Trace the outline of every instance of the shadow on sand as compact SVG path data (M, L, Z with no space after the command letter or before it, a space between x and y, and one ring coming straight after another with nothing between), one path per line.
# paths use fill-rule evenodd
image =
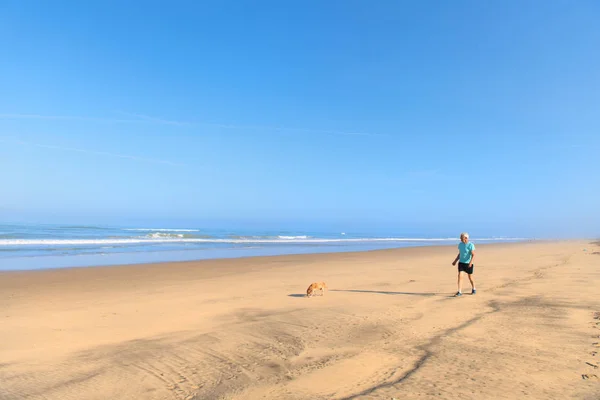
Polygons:
M382 294L389 295L401 295L424 296L433 296L440 295L435 293L429 292L404 292L384 291L362 290L357 289L351 290L333 289L329 291L341 292L364 293Z
M426 297L439 296L443 296L442 294L429 292L404 292L384 291L362 290L357 289L349 290L336 289L332 289L328 292L340 292L363 293L379 294L390 295L398 295L421 296ZM288 298L289 297L301 298L306 297L306 294L300 293L296 293L294 294L288 294Z

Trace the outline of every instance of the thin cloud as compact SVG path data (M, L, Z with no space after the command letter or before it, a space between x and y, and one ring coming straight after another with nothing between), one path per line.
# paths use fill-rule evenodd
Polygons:
M68 147L46 144L36 143L17 140L9 140L0 138L0 142L17 144L22 145L57 150L83 153L124 159L128 159L133 161L174 166L185 166L185 164L177 163L165 160L148 158L130 155L91 150L78 148Z
M128 116L136 118L135 122L142 122L144 121L152 123L179 126L189 126L190 124L189 122L181 121L169 120L161 118L154 117L142 114L131 113L127 112L119 111L118 113Z
M236 130L258 130L278 132L282 132L335 135L340 136L387 137L390 135L377 133L327 130L289 127L279 126L255 125L242 125L200 122L171 120L140 114L119 111L118 113L126 116L133 117L133 119L106 118L82 116L52 115L28 114L0 114L0 118L5 120L14 119L47 120L83 121L109 123L141 123L167 125L185 127L207 127Z
M316 133L320 133L333 135L354 136L387 136L389 135L382 134L362 132L349 132L330 130L321 130L298 128L287 128L267 127L264 126L255 128L259 129L266 129L288 131L293 132Z
M320 133L336 135L357 136L386 136L388 135L362 132L350 132L331 130L320 130L301 128L297 128L255 125L237 125L199 122L181 121L170 120L139 114L119 111L121 114L138 118L142 120L164 124L183 126L205 126L228 129L241 129L246 130L250 129L295 132L314 133Z
M138 119L124 119L102 118L97 117L75 116L53 115L25 114L0 114L0 119L6 119L4 120L15 119L42 120L59 120L82 121L100 122L117 123L137 123L142 122Z

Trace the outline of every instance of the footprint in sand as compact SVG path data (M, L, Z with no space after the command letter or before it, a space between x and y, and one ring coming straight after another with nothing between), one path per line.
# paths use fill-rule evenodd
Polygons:
M592 378L597 380L598 378L596 374L582 374L582 379L587 380ZM597 363L585 362L586 365L595 369L598 369L599 367ZM600 320L600 312L594 312L593 317L596 320ZM597 348L600 347L600 342L593 342L592 345L593 346ZM589 354L592 356L596 356L597 355L597 351L593 351ZM600 338L600 335L593 335L592 338L595 339ZM599 322L594 325L600 325L600 322ZM598 326L594 326L595 329Z

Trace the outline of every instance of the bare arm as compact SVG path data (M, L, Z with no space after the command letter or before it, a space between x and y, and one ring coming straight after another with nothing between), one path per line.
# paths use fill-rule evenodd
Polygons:
M472 267L473 265L473 261L475 257L475 250L472 250L471 253L471 257L470 266L468 267Z
M452 263L452 265L456 265L456 264L460 257L460 253L459 252L455 259Z

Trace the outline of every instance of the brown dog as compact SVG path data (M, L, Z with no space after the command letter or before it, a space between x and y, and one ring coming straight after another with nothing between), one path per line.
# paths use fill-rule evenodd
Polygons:
M312 297L313 296L315 291L320 290L321 290L321 295L324 295L325 290L327 289L327 285L323 282L317 282L313 283L308 287L306 296L308 297Z

